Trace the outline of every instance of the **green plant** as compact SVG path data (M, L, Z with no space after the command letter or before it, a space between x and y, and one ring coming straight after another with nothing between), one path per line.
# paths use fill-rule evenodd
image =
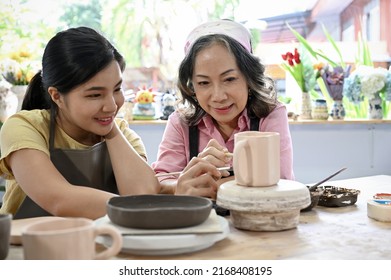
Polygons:
M340 60L339 64L334 61L331 59L325 54L324 54L322 50L314 50L311 46L309 42L287 23L288 28L290 29L297 39L307 50L317 61L319 56L332 66L335 67L339 65L345 69L346 65L344 61L340 50L335 41L331 36L327 30L324 25L322 25L323 31L325 34L327 38L335 50Z
M373 67L374 65L372 60L369 48L367 41L363 39L361 32L359 32L358 35L358 45L357 43L358 48L357 53L356 60L355 62L357 66L362 65L371 66Z
M291 97L283 96L278 96L278 100L283 103L285 104L289 104L290 103L292 99Z
M295 48L293 53L289 52L281 55L284 61L281 65L283 69L290 73L297 83L300 88L302 92L309 92L313 90L316 84L315 75L312 62L306 48L302 47L298 47L300 48Z

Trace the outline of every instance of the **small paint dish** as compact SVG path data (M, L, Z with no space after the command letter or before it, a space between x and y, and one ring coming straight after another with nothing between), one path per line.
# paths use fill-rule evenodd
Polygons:
M374 200L380 200L391 201L391 193L378 193L373 196Z
M368 200L367 203L367 215L370 219L371 218L380 222L391 222L391 195L385 196L380 196L377 194L378 195L374 195L374 199Z
M380 204L387 205L391 205L391 200L389 199L374 199L373 201Z
M360 194L360 191L355 189L350 189L341 187L329 186L326 186L322 187L324 191L323 192L319 199L318 205L320 206L329 207L343 207L353 205L357 202L358 195Z

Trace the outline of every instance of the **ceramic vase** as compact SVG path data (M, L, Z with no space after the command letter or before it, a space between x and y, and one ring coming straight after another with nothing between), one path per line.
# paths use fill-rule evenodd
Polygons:
M125 100L124 104L123 105L119 111L118 113L118 117L121 117L127 121L128 123L133 121L133 104L131 101Z
M308 92L304 92L303 91L302 96L301 113L300 118L303 119L312 119L312 107L310 95Z
M20 111L26 91L28 86L26 85L15 85L11 87L11 91L17 96L18 101L18 105L16 111Z
M329 116L327 104L326 100L322 99L316 99L314 109L313 107L312 115L313 119L318 120L327 120Z
M369 106L368 115L369 113L369 119L382 119L383 117L382 104L382 100L379 96L379 98L370 99L368 100Z
M8 83L4 82L5 81L0 81L0 122L4 123L6 119L10 116L16 113L18 102L18 100L16 96L11 90Z
M342 120L344 119L346 114L344 106L342 100L334 100L333 106L331 110L330 115L334 120Z

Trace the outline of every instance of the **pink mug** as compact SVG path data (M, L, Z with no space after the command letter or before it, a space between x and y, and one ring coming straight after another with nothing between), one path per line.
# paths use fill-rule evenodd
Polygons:
M275 132L246 131L237 133L234 137L235 143L234 147L233 166L236 183L240 185L252 187L265 187L277 184L280 178L280 137L279 133Z
M33 223L22 230L22 240L25 259L34 260L78 260L107 259L119 253L122 246L122 236L118 229L109 225L99 226L95 226L93 220L82 218L65 218L63 219L44 221ZM112 239L112 243L109 248L104 248L103 251L97 252L95 238L101 235L109 235Z

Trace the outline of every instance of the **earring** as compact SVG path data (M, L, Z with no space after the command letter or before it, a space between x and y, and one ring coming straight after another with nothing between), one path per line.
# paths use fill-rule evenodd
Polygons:
M195 103L198 104L198 101L196 95L195 94L192 96Z
M252 92L250 88L248 90L248 99L251 100L253 95L252 96Z

